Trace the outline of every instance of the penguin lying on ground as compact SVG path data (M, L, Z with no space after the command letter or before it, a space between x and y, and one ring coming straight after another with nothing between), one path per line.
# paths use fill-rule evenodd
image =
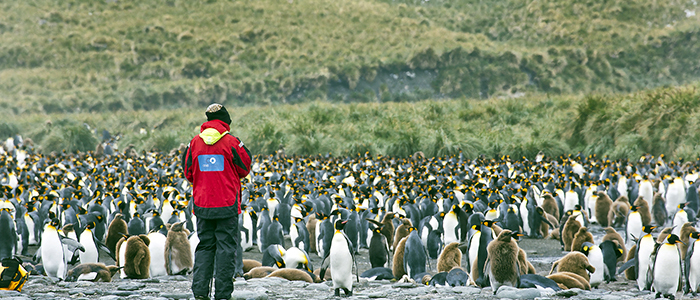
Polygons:
M75 267L68 272L65 281L72 282L82 280L97 282L111 282L112 278L121 268L114 265L110 266L106 266L101 263L84 263Z
M597 270L590 264L587 257L583 253L576 251L569 253L560 259L554 262L550 271L550 274L552 274L556 268L557 272L569 272L577 274L582 277L587 281L591 280L590 279L588 272L593 273Z
M394 279L393 273L391 269L384 267L377 267L373 268L363 272L360 276L362 278L366 278L369 280L390 280Z

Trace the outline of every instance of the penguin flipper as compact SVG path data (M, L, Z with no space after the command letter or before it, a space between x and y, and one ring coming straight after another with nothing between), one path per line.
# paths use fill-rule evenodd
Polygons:
M370 222L376 226L381 229L384 225L384 224L373 219L368 218L364 219Z
M82 244L81 244L77 241L73 239L59 234L59 238L60 238L62 244L66 245L69 251L74 252L77 250L79 250L84 253L85 249Z
M637 258L635 255L635 257L629 260L621 266L618 270L616 275L620 275L621 274L627 269L633 266L637 266Z
M684 287L684 293L688 293L690 289L689 277L691 261L690 257L691 258L692 257L694 249L694 244L696 243L691 243L687 250L686 254L686 258L684 262L684 269L683 267L684 276L686 284Z
M99 239L94 238L95 243L98 249L99 250L97 251L102 250L107 253L110 257L111 258L116 261L116 257L115 256L105 244L98 240Z
M330 264L330 258L329 254L325 254L325 256L323 260L322 261L321 269L320 270L319 277L322 281L324 280L326 271Z

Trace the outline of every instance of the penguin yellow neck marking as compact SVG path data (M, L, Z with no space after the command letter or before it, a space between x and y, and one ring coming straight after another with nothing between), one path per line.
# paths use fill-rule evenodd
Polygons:
M342 232L339 230L335 230L335 232L336 234Z

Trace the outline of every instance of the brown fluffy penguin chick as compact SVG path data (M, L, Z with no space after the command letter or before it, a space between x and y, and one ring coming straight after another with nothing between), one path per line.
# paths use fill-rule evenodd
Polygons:
M575 235L571 245L571 250L574 251L581 251L582 246L584 242L589 242L595 245L594 240L592 235L589 231L588 233L588 228L584 227L581 227L577 233Z
M559 221L560 217L559 207L556 201L552 195L548 193L547 193L543 195L543 201L541 207L549 214L553 216Z
M555 267L557 272L569 272L577 274L582 277L588 282L590 279L588 272L594 273L595 269L589 262L587 257L583 253L576 251L569 253L560 259L554 262L550 271L550 274L554 273Z
M626 218L629 212L630 206L628 198L624 196L620 196L618 199L613 202L611 207L608 213L609 226L614 227L619 227L624 225L626 221Z
M532 264L528 261L526 252L521 248L520 247L518 254L518 260L520 271L520 275L529 274L536 274L536 270Z
M653 201L653 205L651 210L654 221L658 227L663 227L666 223L668 217L668 213L665 207L665 201L661 193L655 193Z
M127 239L126 253L125 257L124 272L128 278L135 279L145 279L149 278L150 256L150 252L148 246L150 241L146 235L140 235L138 236L132 236Z
M693 227L693 223L689 222L682 224L682 226L680 232L680 238L682 242L684 242L679 245L682 260L685 260L686 253L688 248L690 236L690 234L697 231L695 227Z
M404 256L405 244L408 237L404 237L398 244L396 249L394 249L394 253L392 261L392 271L395 278L402 278L406 273L404 269Z
M261 262L255 260L247 259L243 259L243 272L246 273L252 269L256 267L258 267L262 266Z
M412 225L410 219L406 218L401 218L401 222L402 224L397 227L394 234L394 238L392 246L392 249L396 249L396 247L400 241L400 240L409 235L409 228L413 226Z
M544 222L541 222L540 228L540 232L543 238L548 238L550 234L550 226ZM545 212L544 213L544 217L555 227L551 229L557 229L558 229L559 225L559 224L558 220L551 215ZM553 230L551 234L557 233L557 238L555 239L559 239L558 234L558 230Z
M552 274L545 277L554 281L560 285L568 289L578 288L584 290L590 290L590 284L583 278L580 275L569 272L557 272L559 273Z
M656 243L659 244L663 244L667 236L672 233L673 228L671 227L666 227L668 228L664 228L659 234L656 240Z
M193 264L192 253L190 249L190 244L188 239L189 231L184 227L185 221L173 224L168 232L165 244L165 267L168 275L181 275L186 273L193 268Z
M518 256L519 248L516 242L513 238L514 233L507 229L503 229L496 239L491 242L487 247L489 265L489 269L484 271L487 272L493 292L496 293L500 286L505 285L516 287L518 286L520 273L519 268Z
M107 266L102 263L83 263L68 271L66 278L66 281L77 281L81 275L86 275L85 280L96 282L111 282L112 277L118 272L119 268L115 265ZM89 274L94 273L94 278Z
M619 233L616 232L614 228L610 227L609 227L604 228L604 229L606 233L602 240L603 242L609 240L614 241L619 245L620 245L623 250L623 255L619 256L617 260L618 262L622 261L626 261L625 260L627 256L627 250L625 245L624 240Z
M314 283L314 281L310 275L306 271L298 269L288 268L276 270L265 277L274 277L283 278L292 281L304 281L310 283Z
M326 270L326 272L324 276L324 279L322 280L319 277L321 268L317 268L313 273L315 276L314 280L322 281L332 280L332 278L330 268Z
M115 251L117 242L124 236L128 234L128 230L127 223L123 219L123 214L117 213L112 221L109 226L106 237L105 244L111 252L116 254L117 252Z
M449 272L452 268L457 267L461 267L462 253L459 249L459 242L453 242L446 246L440 254L437 261L437 272Z
M493 230L495 236L501 235L499 234L501 233L503 229L499 226L494 223L490 228Z
M637 210L640 214L642 221L643 226L648 225L650 225L652 220L650 207L648 202L642 197L639 197L635 200L634 204L637 208Z
M277 268L265 266L260 266L262 267L257 267L253 268L247 272L243 275L244 279L248 280L254 278L263 278L267 276L271 273L279 269L277 269Z
M427 274L423 276L421 280L421 284L425 285L429 285L429 283L432 278L433 277L429 274Z
M603 191L599 191L597 195L598 195L598 199L596 200L595 207L595 215L598 222L602 227L608 227L611 223L608 217L609 212L613 202L607 194Z
M315 231L317 220L315 217L315 214L310 214L308 220L306 224L307 231L309 232L309 249L308 253L317 253L316 246Z
M581 224L574 218L568 218L565 224L563 229L561 238L563 242L565 251L571 251L572 247L571 246L575 235L580 229L582 224Z
M636 268L635 266L632 266L625 270L625 278L629 280L635 280L637 279L637 275ZM629 249L627 257L627 261L634 258L636 254L636 244Z

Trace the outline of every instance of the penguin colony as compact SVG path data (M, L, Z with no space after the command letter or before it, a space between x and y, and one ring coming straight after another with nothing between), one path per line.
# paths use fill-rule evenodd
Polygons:
M241 263L236 273L247 278L270 276L314 282L333 280L336 294L352 295L352 277L413 281L433 285L458 285L535 287L558 289L576 288L591 289L605 282L628 279L639 290L651 290L658 296L673 298L678 290L695 294L700 286L700 256L697 252L698 171L700 161L669 161L648 154L635 161L576 155L554 158L539 155L535 160L514 160L507 156L496 158L467 158L461 154L440 158L398 158L364 155L349 157L256 157L251 175L243 180L242 214L239 219L242 251L262 251L263 261ZM15 255L34 258L48 276L69 280L92 280L109 281L111 277L141 278L190 272L196 240L196 217L192 215L191 186L182 177L179 159L182 149L167 153L138 153L130 148L123 153L102 147L102 152L36 154L31 147L19 144L0 153L0 213L0 258ZM522 239L558 239L567 253L548 270L535 270L517 240ZM356 261L361 249L366 249L373 268L357 271ZM607 231L602 241L594 241L588 230L594 228ZM309 254L324 258L321 268L314 271ZM112 257L116 266L107 266L98 259L100 252ZM291 247L285 249L285 235L293 236ZM430 259L439 259L434 273L429 265ZM29 246L40 247L36 253L29 253Z

